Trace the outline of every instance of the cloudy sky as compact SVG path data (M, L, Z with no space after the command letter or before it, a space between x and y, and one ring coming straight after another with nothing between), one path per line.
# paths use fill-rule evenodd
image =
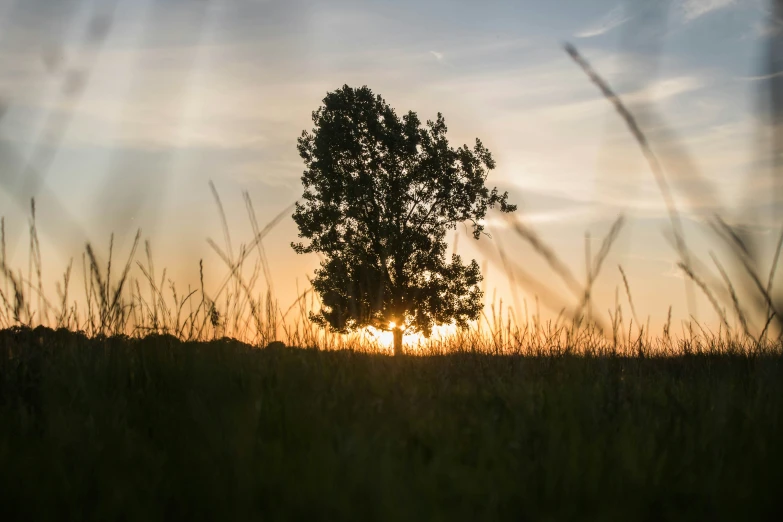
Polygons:
M70 256L78 256L87 239L105 250L111 231L126 250L139 226L159 259L186 285L198 281L198 259L222 275L222 263L205 241L208 236L222 244L220 218L207 182L212 179L224 203L235 247L253 237L241 193L248 191L263 225L300 197L302 165L295 142L326 93L343 85L367 85L399 111L415 110L424 121L442 111L454 146L481 138L498 162L487 183L509 191L521 219L545 240L581 280L585 277L585 232L595 254L616 215L624 212L629 220L597 280L596 309L614 307L615 288L623 283L617 265L626 269L640 316L661 322L672 304L675 318L688 317L684 279L676 266L677 256L664 235L669 228L664 200L641 152L618 115L563 50L563 43L572 42L637 115L662 163L682 213L688 243L707 260L709 249L721 252L702 217L717 210L729 221L750 223L763 245L776 243L773 192L758 139L759 94L766 80L764 43L770 34L769 6L762 0L572 0L542 1L460 0L0 0L0 212L5 216L11 254L25 265L29 198L35 196L48 274L55 280ZM266 239L279 299L286 305L319 262L316 257L296 256L288 245L297 235L292 219L285 218ZM490 215L489 229L516 265L553 292L547 304L553 311L576 301L534 252L503 222ZM510 286L493 240L474 242L463 233L458 249L487 265L487 289L512 302ZM697 303L698 318L710 321L709 304ZM533 283L518 288L528 300L535 291Z

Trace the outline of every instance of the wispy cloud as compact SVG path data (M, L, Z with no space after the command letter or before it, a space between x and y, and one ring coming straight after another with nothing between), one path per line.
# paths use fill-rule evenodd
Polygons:
M739 80L744 81L759 81L772 79L783 75L783 71L765 75L753 76L749 76L735 77Z
M570 207L565 207L531 212L522 210L518 212L518 217L528 225L553 225L582 224L594 220L598 220L612 215L612 210L597 205L587 204L583 202L574 201ZM509 228L509 223L506 218L496 213L494 213L485 219L485 223L494 229L505 229Z
M647 88L634 95L640 99L646 99L652 101L660 101L693 91L697 90L703 86L703 80L696 76L692 75L685 75L665 79L655 82Z
M588 38L602 35L618 27L628 21L629 17L625 13L625 11L622 6L617 6L610 11L600 19L598 21L594 22L575 35L575 37L582 38Z
M664 79L654 82L642 89L620 95L625 104L645 103L661 103L684 94L698 90L704 85L704 81L695 75L683 75ZM604 99L598 96L594 96L589 99L581 101L560 103L549 105L542 105L537 111L542 117L553 118L560 120L582 120L599 115L611 109Z
M735 0L684 0L680 8L685 21L689 22L715 11L728 7L735 4Z

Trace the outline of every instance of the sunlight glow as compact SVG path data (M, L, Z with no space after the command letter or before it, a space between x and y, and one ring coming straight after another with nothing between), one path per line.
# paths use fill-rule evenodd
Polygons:
M396 326L396 323L390 321L389 330L381 330L371 326L366 328L366 330L370 335L372 340L378 344L376 345L384 351L391 351L394 343L393 330ZM412 331L403 332L403 342L407 349L411 349L424 343L425 339L423 335L418 333L413 333Z
M403 336L403 343L406 350L414 350L424 347L431 341L442 341L456 334L457 332L457 326L453 324L446 324L442 325L437 325L432 328L429 340L421 333L414 333L412 329L404 331ZM392 329L396 328L396 322L389 322L389 330L382 330L372 327L367 327L366 331L370 334L372 340L384 351L391 351L394 342Z

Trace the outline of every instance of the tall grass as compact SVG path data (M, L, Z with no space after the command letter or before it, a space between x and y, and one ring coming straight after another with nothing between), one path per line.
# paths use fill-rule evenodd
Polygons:
M780 508L779 486L783 478L783 360L779 357L684 355L677 357L577 357L551 354L551 339L539 338L540 347L554 356L529 357L460 353L428 357L387 357L348 350L251 349L237 342L181 343L170 336L151 335L141 339L91 339L68 332L22 330L0 332L0 495L6 520L603 520L775 520ZM590 338L573 339L585 347Z
M72 286L73 262L69 263L56 287L57 300L45 297L34 201L29 225L30 263L27 275L7 265L5 253L5 222L0 220L0 329L43 326L80 332L89 337L171 335L183 341L206 341L228 337L261 348L277 340L287 345L331 350L338 349L388 352L388 348L370 331L343 336L319 329L307 316L320 305L311 288L297 289L297 299L282 307L274 296L271 272L262 240L289 211L285 210L261 230L248 193L243 194L254 234L252 240L233 251L231 233L216 190L211 186L223 223L225 249L209 238L208 243L225 265L227 272L215 290L209 292L204 283L204 261L199 259L200 280L195 288L190 284L182 292L164 269L158 274L149 241L144 241L143 259L137 259L142 236L138 231L118 270L113 235L104 260L94 246L86 243L81 261L83 282L81 299L75 297ZM553 250L519 218L511 222L519 237L529 242L570 288L577 305L562 309L555 319L543 320L536 296L536 309L531 316L524 299L524 315L493 295L488 310L468 329L445 336L436 335L407 344L409 352L424 354L443 354L453 352L473 352L498 354L615 356L674 355L688 353L780 353L781 341L765 334L761 339L750 335L746 321L741 321L741 328L733 328L723 312L721 328L714 333L694 320L682 324L681 332L671 332L671 317L658 336L639 321L634 305L629 281L619 266L631 312L629 321L619 300L607 313L607 324L597 314L587 315L592 287L625 220L621 215L614 223L588 268L589 277L583 286ZM506 257L504 244L496 237L508 279L523 282L535 281ZM693 274L688 273L714 302L710 289ZM730 287L736 310L742 314L734 289ZM552 294L541 281L537 283L551 299Z

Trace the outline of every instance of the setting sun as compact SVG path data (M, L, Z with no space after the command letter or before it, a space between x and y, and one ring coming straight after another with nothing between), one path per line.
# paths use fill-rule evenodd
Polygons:
M458 329L455 324L435 325L431 330L429 338L420 332L415 332L410 329L403 332L403 343L406 350L415 351L424 347L430 342L435 341L442 341L449 338L457 333ZM389 322L389 330L383 330L369 326L366 330L374 341L377 342L377 346L384 351L390 350L394 345L393 331L397 326L395 322Z

